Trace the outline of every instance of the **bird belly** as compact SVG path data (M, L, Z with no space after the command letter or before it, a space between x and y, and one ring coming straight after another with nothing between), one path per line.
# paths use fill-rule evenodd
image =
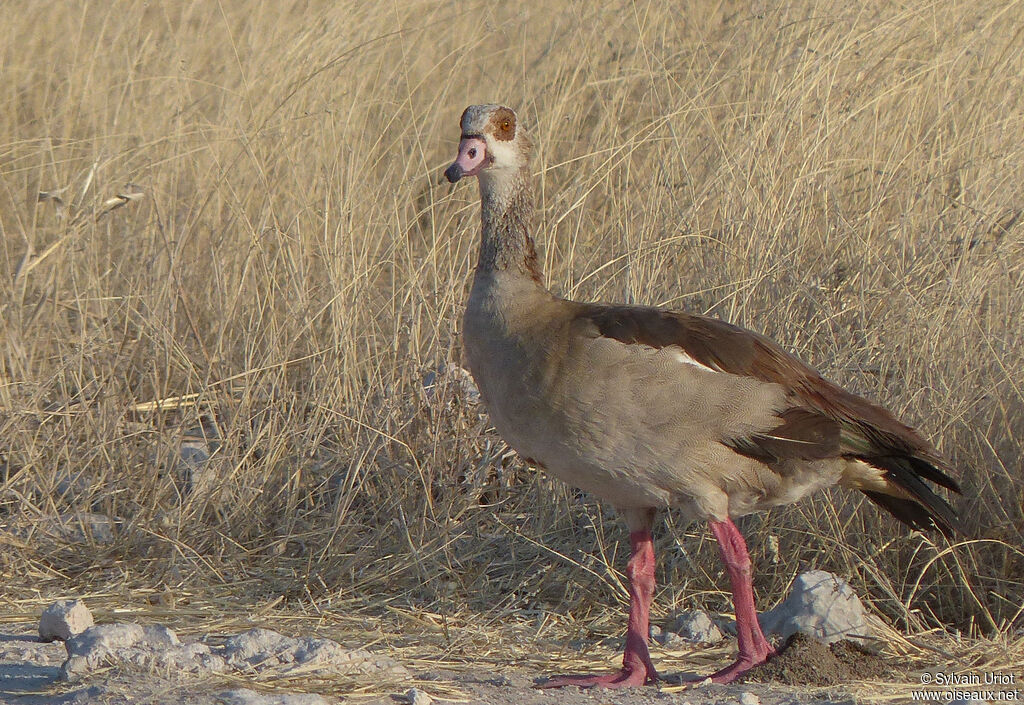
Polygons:
M515 374L490 375L476 373L471 356L470 364L493 425L505 441L529 462L561 480L621 509L642 508L693 507L694 516L702 514L693 498L701 492L686 485L685 478L697 476L702 459L706 460L705 470L715 462L711 452L728 452L723 445L701 452L695 448L683 450L676 441L670 458L659 457L658 449L645 441L641 423L634 411L618 406L602 406L585 411L565 402L558 390L552 390L530 366L506 360L504 370Z

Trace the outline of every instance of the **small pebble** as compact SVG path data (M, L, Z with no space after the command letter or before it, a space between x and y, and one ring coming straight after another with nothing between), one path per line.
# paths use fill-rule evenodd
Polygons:
M761 702L759 696L751 692L743 692L740 696L739 701L741 705L760 705Z
M660 643L670 647L675 646L674 642L714 644L721 642L724 638L724 634L705 610L690 610L678 614L663 628L654 633L656 628L652 628L652 637Z
M406 701L411 705L431 705L433 698L426 692L414 687L409 689L405 694Z
M218 701L224 705L327 705L327 700L320 695L299 693L293 694L276 693L264 694L245 688L239 688L230 691L226 691L218 694Z

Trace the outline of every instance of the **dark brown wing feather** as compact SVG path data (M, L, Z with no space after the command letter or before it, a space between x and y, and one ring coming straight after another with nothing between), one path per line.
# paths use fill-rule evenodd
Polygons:
M953 469L919 433L894 417L889 411L824 379L816 371L766 337L717 319L652 307L580 304L578 318L590 320L600 335L628 344L640 344L656 348L678 346L694 359L715 370L780 384L788 390L794 406L780 413L781 424L772 431L739 439L722 439L732 449L770 465L784 459L810 460L842 456L856 458L885 471L888 481L903 495L910 494L911 500L866 491L870 499L913 528L937 528L949 535L961 525L954 509L926 485L923 479L959 493L959 485L949 474Z
M742 454L760 460L770 466L786 459L805 460L819 460L840 455L840 425L834 420L824 415L802 407L792 407L777 414L783 423L768 432L754 434L740 438L726 439L725 444Z

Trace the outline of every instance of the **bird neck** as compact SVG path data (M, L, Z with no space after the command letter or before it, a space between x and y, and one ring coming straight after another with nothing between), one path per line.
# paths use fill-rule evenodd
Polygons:
M533 198L528 168L524 167L514 172L482 173L479 178L482 210L482 237L477 268L478 272L504 272L523 275L542 285L542 276L534 243L529 233L533 209Z

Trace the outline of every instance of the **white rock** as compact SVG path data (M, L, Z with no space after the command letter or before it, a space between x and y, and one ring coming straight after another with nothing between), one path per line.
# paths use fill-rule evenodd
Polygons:
M142 626L135 624L107 624L92 626L80 634L69 639L64 643L69 656L61 668L61 679L71 680L100 666L103 660L119 649L129 648L143 638Z
M304 674L313 671L324 671L343 675L358 674L379 676L383 674L406 677L410 675L406 668L387 656L372 653L362 649L348 649L331 640L311 637L291 638L270 630L256 628L229 638L224 645L223 656L229 666L248 673L271 669L281 672L300 669Z
M164 672L174 672L179 675L186 673L192 674L223 673L229 669L223 657L215 653L205 644L194 642L186 644L165 645L161 647L143 646L122 651L117 653L118 660L122 663L150 670Z
M83 656L101 651L110 651L121 648L129 647L144 638L143 626L132 623L117 623L111 624L96 625L68 640L65 645L70 656Z
M815 570L806 572L797 577L790 594L784 602L774 609L760 615L761 628L766 632L777 634L785 638L796 632L801 632L827 643L864 636L869 636L871 632L862 603L851 587L843 579L828 572Z
M743 692L740 696L739 701L741 705L760 705L761 701L759 697L755 694L751 692Z
M687 643L715 644L723 640L724 636L722 632L712 619L708 613L702 610L691 610L679 614L669 623L665 627L659 639L663 644L668 645L676 638Z
M180 643L175 633L169 628L158 625L144 627L133 623L117 623L92 626L81 633L72 637L64 643L69 657L61 667L61 679L72 680L107 663L126 663L138 666L161 666L170 653L171 662L180 666L177 660L180 656Z
M433 698L426 692L414 687L409 689L405 694L405 701L411 705L431 705L433 702Z
M410 674L406 668L389 657L358 649L348 649L331 640L307 637L291 638L267 629L254 629L230 638L223 647L211 647L201 642L181 643L173 631L166 627L123 623L93 626L64 642L68 657L61 667L61 679L72 680L103 666L128 666L164 673L172 672L179 675L221 673L233 670L251 675L270 670L280 674L299 673L325 673L379 678L385 676L408 678Z
M39 637L43 642L64 641L84 631L94 625L93 616L82 600L74 600L61 600L50 605L42 613L39 624Z
M217 694L217 699L226 705L328 705L328 701L318 694L262 694L249 689L240 688Z

